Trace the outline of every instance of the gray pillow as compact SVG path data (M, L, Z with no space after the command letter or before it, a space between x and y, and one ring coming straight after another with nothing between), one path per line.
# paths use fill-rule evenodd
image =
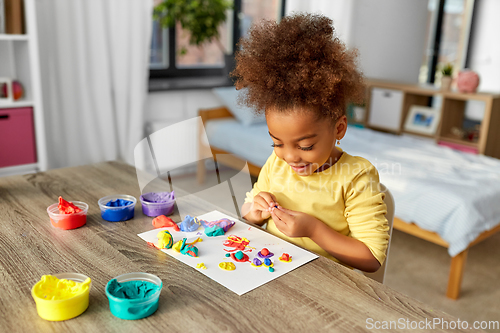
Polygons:
M265 114L260 115L256 115L251 108L238 104L238 96L245 93L245 89L238 90L234 87L221 87L211 89L221 102L234 116L234 117L244 125L247 126L255 124L266 123Z

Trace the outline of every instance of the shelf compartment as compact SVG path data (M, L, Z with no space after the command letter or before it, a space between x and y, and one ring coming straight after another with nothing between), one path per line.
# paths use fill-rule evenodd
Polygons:
M37 163L35 137L33 119L33 108L14 108L12 109L0 109L0 167L4 167L18 165Z
M476 150L479 146L479 143L477 142L473 142L462 139L457 139L456 137L448 136L441 136L437 138L437 140L438 142L443 141L448 142L451 144L453 144L465 146L472 148L476 148Z
M456 150L462 151L468 153L477 154L479 153L478 146L477 144L471 145L471 143L466 141L447 138L439 138L437 142L438 142L439 145L449 147Z

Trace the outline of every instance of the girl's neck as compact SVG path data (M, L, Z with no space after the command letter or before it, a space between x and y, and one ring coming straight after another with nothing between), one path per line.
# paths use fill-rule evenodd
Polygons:
M317 173L321 172L325 170L326 170L332 166L339 160L343 153L344 152L340 150L335 147L334 148L330 156L326 162L315 171Z

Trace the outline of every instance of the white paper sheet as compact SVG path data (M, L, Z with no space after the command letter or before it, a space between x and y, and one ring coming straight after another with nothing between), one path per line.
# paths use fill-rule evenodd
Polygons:
M318 257L318 256L255 227L250 226L218 211L214 211L197 217L207 221L215 221L225 217L237 222L224 236L210 237L206 236L202 227L193 232L177 232L172 228L160 228L138 234L143 240L157 244L157 233L162 230L168 230L174 238L174 243L187 237L187 243L200 237L204 240L195 244L199 251L199 257L192 257L181 254L171 249L161 249L165 253L190 266L239 295L243 294L285 274L302 265ZM248 262L237 262L224 255L235 252L224 251L234 249L223 245L229 235L247 238L250 242L249 246L256 249L249 252L243 252L249 256L250 261L257 256L258 251L266 247L274 256L270 258L273 262L275 271L271 273L266 266L254 267ZM220 262L233 262L237 268L233 271L226 271L219 268ZM284 253L288 253L292 258L292 262L286 263L277 259ZM199 269L195 267L199 263L204 263L207 269Z

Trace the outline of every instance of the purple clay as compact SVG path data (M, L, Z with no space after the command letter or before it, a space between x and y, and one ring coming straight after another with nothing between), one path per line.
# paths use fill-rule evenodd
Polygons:
M256 266L258 266L262 265L262 261L257 258L254 258L253 260L253 264Z

